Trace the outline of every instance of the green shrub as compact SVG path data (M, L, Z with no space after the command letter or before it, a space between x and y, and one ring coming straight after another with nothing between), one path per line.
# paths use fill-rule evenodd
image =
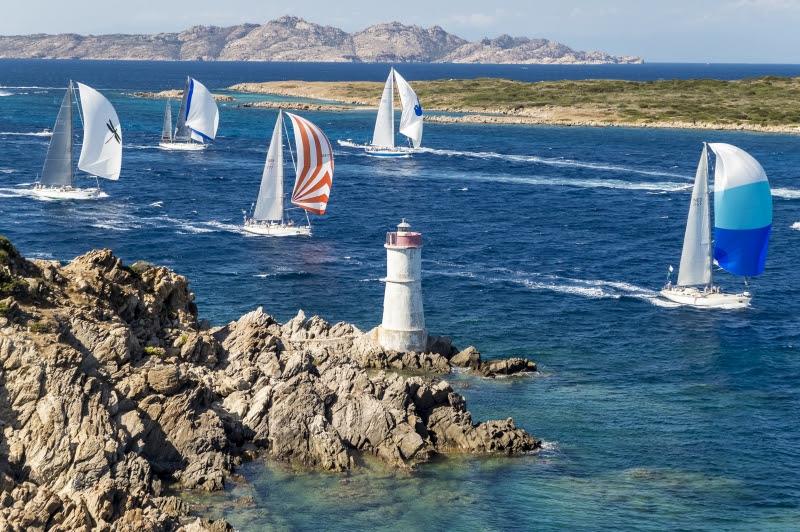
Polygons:
M146 346L144 349L144 353L149 356L156 356L162 358L166 355L165 349L161 347L151 346Z

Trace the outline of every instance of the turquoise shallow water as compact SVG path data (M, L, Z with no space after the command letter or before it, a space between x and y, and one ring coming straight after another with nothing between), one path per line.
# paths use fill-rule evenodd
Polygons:
M93 247L109 246L127 261L143 259L166 264L191 279L202 316L221 324L260 304L284 321L300 308L368 328L380 320L384 267L383 233L405 215L425 234L423 295L430 330L452 335L459 345L476 344L487 357L526 355L540 362L540 376L490 382L456 375L450 380L464 394L476 419L510 416L548 444L543 454L512 459L458 459L436 462L409 476L372 468L346 479L336 475L294 474L276 465L249 464L242 470L248 481L202 502L243 529L453 528L462 530L644 528L795 530L800 522L800 426L798 288L800 198L798 137L726 132L456 125L426 125L425 145L431 149L407 161L380 162L337 145L336 174L329 216L315 221L315 237L309 240L258 239L240 233L241 212L254 200L275 112L222 106L220 138L205 154L164 153L153 148L160 131L161 103L126 97L129 90L178 86L184 67L160 65L149 77L147 65L69 64L31 63L24 70L0 68L0 126L0 233L8 234L26 255L66 260ZM747 312L706 312L662 307L655 298L669 264L677 264L693 174L703 139L737 144L762 161L775 191L773 235L765 274L753 282L754 304ZM40 170L48 139L34 134L52 126L62 93L50 87L68 72L73 78L106 88L121 117L126 145L122 180L103 184L110 198L90 203L39 202L25 196L24 189ZM335 139L367 140L374 117L368 112L306 114ZM247 78L247 70L231 75L204 64L214 89ZM245 494L254 497L256 508L233 508L233 502ZM722 273L719 281L738 289L740 282Z

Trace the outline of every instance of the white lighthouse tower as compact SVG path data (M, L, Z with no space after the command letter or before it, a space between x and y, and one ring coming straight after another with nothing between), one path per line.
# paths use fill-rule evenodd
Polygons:
M423 352L427 345L427 332L425 326L421 285L421 259L422 235L418 232L412 232L410 224L404 219L397 227L397 231L387 233L385 247L387 251L387 273L385 281L385 293L382 325L379 330L379 343L385 349L401 352Z

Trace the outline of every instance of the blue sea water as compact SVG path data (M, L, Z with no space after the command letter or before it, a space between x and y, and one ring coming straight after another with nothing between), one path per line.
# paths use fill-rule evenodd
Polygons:
M383 233L405 216L424 234L423 285L428 329L479 347L485 357L529 356L541 364L537 377L490 381L455 375L451 379L478 420L509 416L547 443L538 457L440 460L409 476L375 467L349 476L294 473L274 464L250 463L241 470L247 479L221 494L195 499L213 515L223 515L241 529L448 529L471 530L548 529L797 529L800 525L800 321L800 246L800 140L797 136L708 131L427 124L423 152L411 159L382 161L336 145L336 171L329 214L315 219L312 239L265 239L245 236L240 230L241 212L254 201L276 112L221 105L220 138L204 153L169 153L156 150L163 103L128 97L129 90L177 87L188 70L213 88L262 79L380 79L386 65L285 65L0 61L0 204L0 228L27 256L67 260L94 247L110 247L127 262L142 259L169 266L190 278L202 316L219 325L259 305L285 321L300 308L367 329L380 320L385 262ZM667 306L656 298L668 265L678 263L694 168L704 140L735 143L762 161L774 190L774 225L766 272L752 282L753 307L745 311L704 312ZM108 199L81 203L36 201L23 193L40 171L48 139L37 134L52 126L63 91L68 77L107 88L124 128L124 170L119 182L103 182ZM797 66L647 65L640 67L508 67L409 65L402 70L408 79L496 75L521 79L604 76L649 79L703 75L732 78L770 73L798 74ZM336 139L368 140L374 118L370 112L304 113ZM233 502L245 494L253 497L257 506L241 509ZM719 282L739 289L739 280L720 272Z

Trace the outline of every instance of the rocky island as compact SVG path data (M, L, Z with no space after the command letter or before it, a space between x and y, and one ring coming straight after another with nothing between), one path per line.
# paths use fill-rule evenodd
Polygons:
M24 259L7 239L0 240L0 530L229 530L229 524L193 515L192 507L177 495L184 490L220 490L242 460L265 459L342 474L361 466L363 457L372 456L398 470L411 470L437 455L459 453L516 455L536 451L542 443L509 419L476 423L466 408L465 399L440 377L458 366L487 378L537 370L535 363L525 359L483 361L474 347L458 352L447 338L432 337L426 353L388 353L376 345L373 332L364 333L348 323L333 324L301 313L282 325L259 308L224 326L212 327L199 319L187 279L165 268L139 262L127 266L108 250L91 251L67 263Z
M335 27L318 25L296 17L285 16L263 24L243 24L230 27L196 26L179 33L164 33L152 35L81 35L73 34L0 36L0 58L55 59L168 60L235 61L370 62L414 62L576 64L642 63L639 57L616 56L600 51L577 51L554 41L504 35L471 43L438 27L424 28L394 22L374 25L352 34Z
M703 79L646 81L594 80L528 82L491 78L414 81L413 85L427 113L425 121L450 123L533 124L606 127L611 126L738 130L790 133L800 133L800 78L764 77L731 81ZM232 92L275 95L313 101L305 104L320 110L341 110L344 104L355 110L367 106L376 108L382 92L383 82L357 81L337 82L273 81L258 83L240 83L229 88ZM263 107L276 107L275 102L264 102ZM247 106L261 107L257 102Z

